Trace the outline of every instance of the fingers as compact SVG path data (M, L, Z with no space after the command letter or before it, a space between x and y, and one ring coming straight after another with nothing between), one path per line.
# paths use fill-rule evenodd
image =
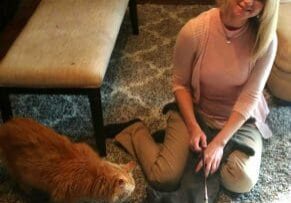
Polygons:
M204 173L207 178L208 176L210 171L211 165L212 164L207 164L207 162L205 162ZM196 173L200 171L203 167L203 161L202 160L200 161L199 162L196 167L195 171Z
M218 170L220 163L220 159L214 159L212 160L208 158L209 159L205 159L205 162L204 173L207 178L210 175L208 174L213 174ZM195 171L196 173L200 171L203 167L203 162L204 161L200 160L195 169Z
M194 150L192 151L198 152L200 148L199 145L200 138L195 136L192 136L190 140L190 146L191 150Z
M206 177L210 174L211 174L215 173L218 169L223 155L223 147L215 144L214 145L212 141L203 151L204 157L204 173ZM203 166L203 160L200 160L196 167L195 171L197 172L200 171Z
M205 134L201 136L201 145L204 150L207 146L207 139L205 135Z
M201 149L199 145L200 141L200 137L196 137L193 139L193 143L194 151L198 151L197 152L201 151Z
M202 160L200 161L199 162L196 167L195 170L196 173L200 171L203 166L203 164Z
M210 173L211 174L215 173L217 169L217 165L215 161L214 160L209 168L208 175Z
M200 152L207 147L207 140L205 134L200 134L202 135L196 135L191 137L190 144L191 149L196 152Z
M213 174L218 170L220 163L221 160L219 159L215 160L214 160L211 167L210 174Z
M211 163L207 163L206 161L205 166L205 170L204 171L205 177L208 177L209 174L211 169L212 165Z

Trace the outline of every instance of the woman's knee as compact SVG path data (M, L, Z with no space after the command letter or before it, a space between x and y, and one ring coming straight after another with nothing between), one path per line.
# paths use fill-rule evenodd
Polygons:
M261 164L250 165L250 163L248 163L249 156L244 153L240 151L236 150L236 151L232 152L229 156L226 163L223 164L220 170L221 180L223 186L227 189L232 192L239 193L243 193L248 192L253 188L256 183L258 179L259 173L259 165ZM260 162L260 158L258 161Z
M161 171L161 168L156 168L152 170L151 174L148 174L147 179L149 184L156 189L162 191L166 191L168 192L176 190L179 186L181 177L181 173L180 173L177 171L173 170L170 168L163 168Z

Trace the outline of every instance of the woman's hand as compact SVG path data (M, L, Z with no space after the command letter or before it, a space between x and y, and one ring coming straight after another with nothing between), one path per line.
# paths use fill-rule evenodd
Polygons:
M220 165L223 154L223 149L224 149L223 145L219 144L214 139L207 147L204 151L205 169L205 174L206 178L209 174L212 174L216 172ZM200 171L203 166L203 160L201 159L198 164L195 170L196 172Z
M206 148L207 146L207 139L205 133L199 128L198 128L194 130L190 133L190 149L194 151L195 152L201 152L203 148Z

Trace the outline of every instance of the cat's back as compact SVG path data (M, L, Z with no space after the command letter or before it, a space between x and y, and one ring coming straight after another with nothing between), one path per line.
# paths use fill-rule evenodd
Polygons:
M0 146L6 146L10 144L21 145L32 144L36 144L40 142L58 139L55 132L51 129L45 126L40 124L32 119L26 118L13 118L1 125L0 130Z
M23 156L29 152L32 154L37 152L39 154L62 150L65 152L66 150L70 150L70 146L71 144L69 140L63 136L59 135L53 130L37 122L32 119L26 118L13 118L0 126L0 146L2 153L11 156L20 156L20 154Z
M15 146L19 145L23 145L31 143L33 143L35 138L36 132L37 131L39 131L39 126L35 124L34 120L29 119L19 118L13 118L0 126L0 145L1 149L10 147L10 145L15 145ZM28 138L30 137L31 139Z

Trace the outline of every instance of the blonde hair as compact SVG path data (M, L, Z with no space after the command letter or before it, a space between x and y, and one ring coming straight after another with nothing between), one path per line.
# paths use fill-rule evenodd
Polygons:
M265 54L273 38L276 33L277 23L278 19L279 7L280 0L265 0L264 7L263 11L261 13L258 17L254 17L250 19L250 21L254 30L256 34L256 38L252 53L252 58L251 60L253 64L261 57ZM228 4L229 4L229 0L216 0L218 5L222 10L227 8Z

